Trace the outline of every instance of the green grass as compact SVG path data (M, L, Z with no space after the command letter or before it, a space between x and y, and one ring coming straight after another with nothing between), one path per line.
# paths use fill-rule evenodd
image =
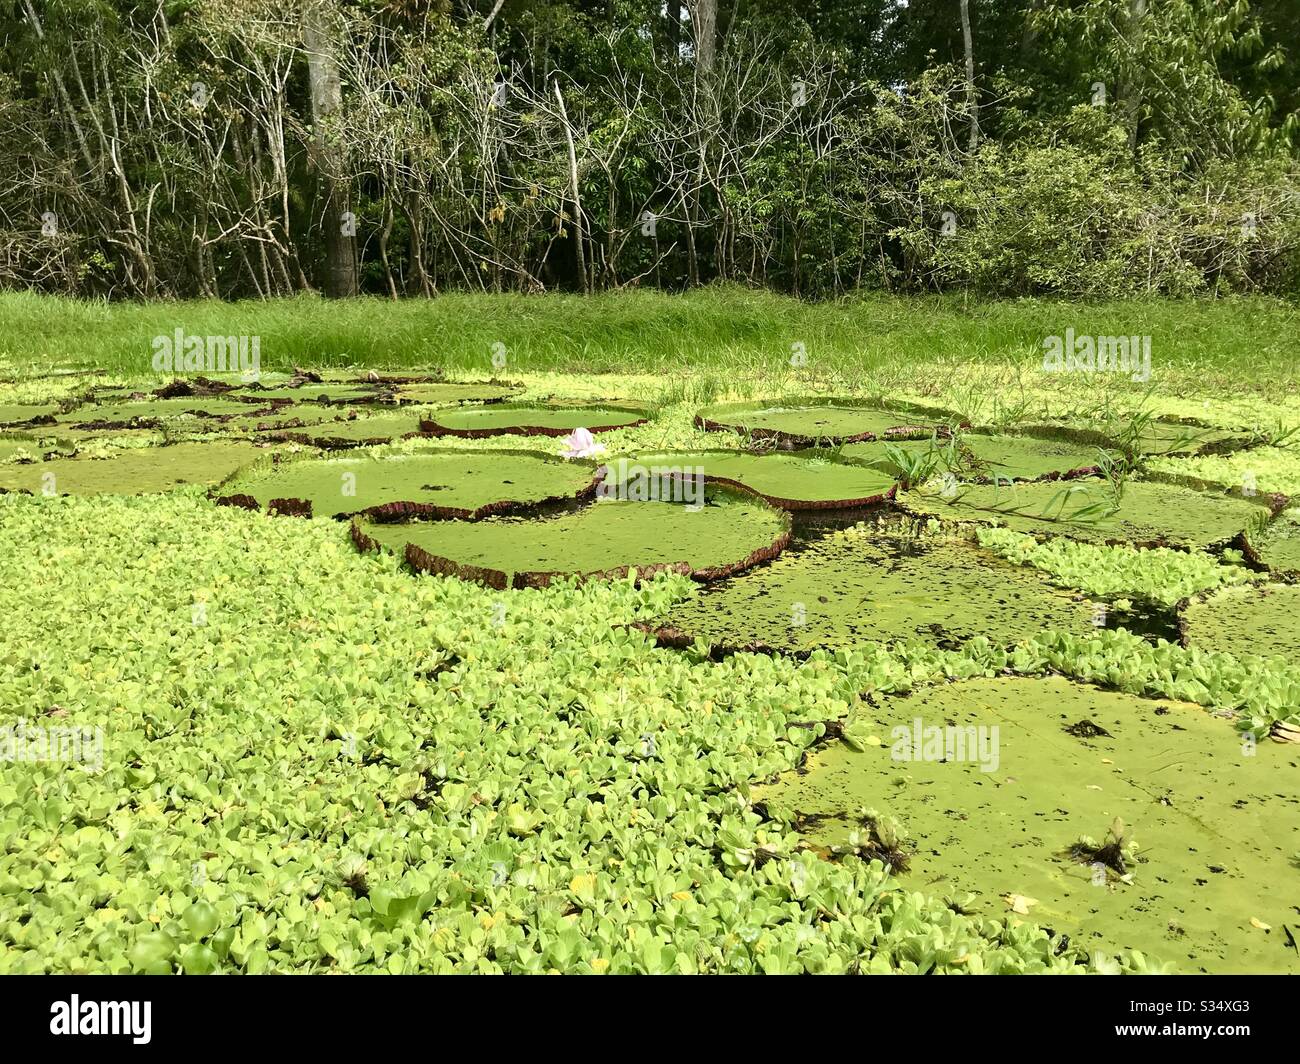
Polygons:
M55 365L127 375L150 375L151 338L181 328L189 335L260 335L263 368L277 370L298 366L437 366L459 374L491 374L493 343L506 345L507 373L538 372L681 374L682 368L729 377L788 374L793 343L803 343L808 359L803 378L857 380L863 372L899 371L965 362L1040 370L1043 338L1073 327L1078 335L1151 335L1154 379L1175 377L1208 387L1217 380L1264 391L1296 390L1300 306L1262 298L1184 302L1143 300L1089 305L1037 299L976 304L959 297L893 297L879 294L814 305L765 292L718 286L683 295L636 290L595 296L445 295L432 300L389 301L373 298L331 303L311 296L264 302L96 303L22 293L0 294L0 363L19 376Z

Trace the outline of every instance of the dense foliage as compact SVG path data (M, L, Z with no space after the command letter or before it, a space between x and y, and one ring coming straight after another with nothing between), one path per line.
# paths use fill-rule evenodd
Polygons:
M66 293L123 296L262 296L307 290L426 295L447 290L592 290L643 284L676 289L723 279L813 296L869 288L1122 296L1140 292L1294 291L1300 276L1300 186L1295 148L1300 78L1290 0L1048 0L971 0L968 50L955 0L689 0L559 0L456 3L446 0L20 0L0 13L0 284Z

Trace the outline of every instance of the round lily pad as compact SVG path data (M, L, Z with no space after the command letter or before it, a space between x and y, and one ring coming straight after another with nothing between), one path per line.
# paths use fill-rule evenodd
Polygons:
M376 387L357 382L333 383L308 381L299 385L254 389L246 389L231 394L231 398L238 399L250 403L298 403L347 404L356 402L377 401L382 395Z
M783 452L761 455L732 450L655 453L607 462L603 491L609 490L619 496L642 500L661 497L666 482L721 483L750 492L783 509L800 510L858 507L876 504L892 496L896 485L892 478L869 468L814 452L794 454Z
M1180 631L1184 645L1229 653L1239 657L1254 655L1267 657L1281 655L1292 660L1300 660L1300 585L1269 583L1226 588L1195 597L1184 603L1180 611Z
M57 412L58 406L54 404L20 403L0 403L0 427L23 424L40 419L48 419Z
M542 519L495 518L475 523L459 521L386 524L368 521L353 524L353 539L361 549L384 547L404 554L407 562L418 571L454 576L499 589L537 587L571 576L586 579L624 578L633 567L642 578L663 570L684 573L702 582L737 573L778 555L789 540L790 517L758 499L711 489L706 504L698 508L674 503L601 500L583 509Z
M249 415L253 409L249 404L232 398L205 396L189 396L170 398L153 398L146 400L86 405L58 418L57 423L62 426L83 427L154 425L168 419L183 417L204 418L222 418L234 415Z
M595 493L598 476L594 465L523 451L432 450L400 455L367 455L342 458L302 458L266 464L242 472L218 489L218 501L295 514L343 517L365 512L389 521L412 515L472 519L549 503L590 497Z
M395 413L341 420L323 420L300 426L287 425L273 432L324 449L342 449L381 444L408 437L419 435L420 420L418 416Z
M0 464L17 455L27 454L37 458L41 453L42 449L38 440L34 437L29 435L16 433L0 433Z
M888 447L897 447L914 456L923 454L933 447L950 456L956 464L949 470L946 459L938 468L939 472L950 471L960 480L974 482L1068 479L1096 473L1099 456L1098 447L1068 439L1005 433L968 432L952 440L931 438L927 440L869 441L845 445L837 451L843 457L879 468L889 468Z
M1280 515L1274 523L1258 534L1252 533L1247 546L1247 553L1257 562L1266 566L1275 573L1284 574L1300 573L1300 512L1288 511Z
M969 433L961 437L962 450L970 457L970 474L962 479L992 480L997 479L1024 480L1069 478L1097 472L1099 449L1067 440L1038 437L1027 435Z
M479 438L505 434L537 436L565 436L577 428L585 428L594 433L643 424L647 413L641 408L616 405L498 403L486 406L465 407L440 411L421 422L421 431L428 435Z
M899 505L915 515L946 520L1001 524L1018 531L1047 535L1063 535L1083 541L1148 546L1211 548L1235 541L1259 514L1268 512L1265 503L1222 492L1201 491L1185 485L1155 481L1127 481L1117 504L1109 483L1099 478L1084 478L1064 484L1047 481L1007 484L974 484L957 487L928 484L898 496Z
M1155 419L1150 422L1135 435L1135 448L1138 454L1155 456L1188 455L1203 454L1234 449L1251 441L1249 434L1236 432L1197 423Z
M280 406L248 415L231 417L220 424L220 429L225 432L276 435L308 434L320 425L339 421L339 411L325 406Z
M929 544L853 528L789 550L772 564L741 579L714 585L651 626L665 645L687 646L699 638L718 650L751 649L797 652L875 642L916 640L952 648L980 634L997 644L1010 644L1048 628L1079 633L1092 631L1092 607L1075 595L1053 588L1041 574L1016 567L965 543L936 542Z
M471 402L493 403L502 401L517 393L520 389L509 384L485 383L430 382L401 384L395 389L394 399L402 404L441 404Z
M0 489L50 495L127 494L161 493L186 484L216 484L240 467L253 462L267 452L251 443L234 441L184 443L155 447L124 449L105 459L81 458L55 458L30 464L7 464L0 467Z
M884 405L859 400L815 398L780 402L723 404L701 410L695 417L696 426L707 431L732 431L758 439L771 439L789 447L805 447L817 444L849 443L892 436L901 437L927 435L959 418L949 412L899 403Z
M800 769L754 791L755 807L800 832L806 845L823 854L843 852L870 837L863 820L869 810L894 820L908 859L897 888L967 896L974 912L991 920L1014 916L1048 925L1074 942L1114 941L1189 972L1300 972L1300 954L1260 925L1277 928L1294 920L1294 896L1276 885L1295 881L1293 858L1300 833L1300 763L1288 747L1269 743L1244 757L1233 725L1189 703L1099 689L1060 678L974 678L859 702L845 727L845 736L811 752ZM1085 835L1101 845L1117 821L1129 850L1124 882L1112 868L1095 866L1074 849Z

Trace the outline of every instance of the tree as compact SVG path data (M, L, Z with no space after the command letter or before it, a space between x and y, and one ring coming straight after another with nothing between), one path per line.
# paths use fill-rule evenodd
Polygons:
M969 4L969 0L960 0L960 14L962 30L965 65L965 76L967 107L969 114L969 136L968 147L971 152L976 151L979 141L978 105Z
M310 104L316 151L316 170L324 191L324 205L321 218L325 248L325 293L332 297L344 297L357 294L358 286L355 234L355 216L348 211L348 188L344 171L345 153L342 144L342 131L335 126L342 107L342 89L336 52L335 23L328 0L302 0L302 33L309 71Z

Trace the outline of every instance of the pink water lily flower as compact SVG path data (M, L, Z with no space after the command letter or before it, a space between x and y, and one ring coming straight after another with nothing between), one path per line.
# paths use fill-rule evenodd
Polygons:
M566 458L584 458L605 452L606 447L602 444L596 442L591 432L587 428L578 427L569 436L564 438L563 443L565 449L563 453Z

